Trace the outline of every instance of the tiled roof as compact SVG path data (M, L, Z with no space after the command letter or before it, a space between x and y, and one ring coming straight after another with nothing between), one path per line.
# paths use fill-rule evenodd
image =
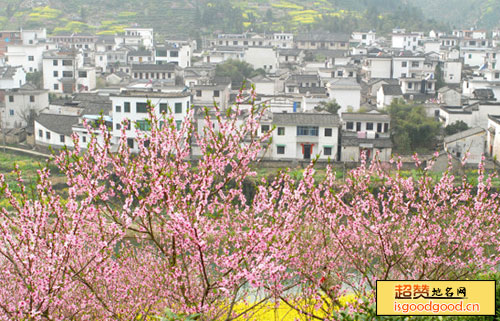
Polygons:
M339 116L335 114L323 113L273 113L273 123L279 125L292 125L319 126L323 127L330 126L339 126L340 123Z
M477 127L476 127L445 137L444 140L445 143L448 143L468 137L474 135L481 133L485 133L486 132L483 128Z
M383 83L382 88L384 95L395 96L402 96L403 94L400 86L398 85L394 85L384 84Z
M46 128L54 132L68 136L73 133L72 126L78 124L79 116L74 116L55 114L46 114L42 113L37 117L36 122L37 122Z

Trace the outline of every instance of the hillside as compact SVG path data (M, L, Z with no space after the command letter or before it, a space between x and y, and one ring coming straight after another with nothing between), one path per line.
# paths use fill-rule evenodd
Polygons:
M448 22L451 26L460 27L470 27L475 26L479 28L493 28L499 26L500 16L500 2L497 0L436 0L432 1L426 0L417 0L414 4L422 8L423 12L430 17L437 19L442 19Z
M232 32L241 32L245 30L264 32L288 30L296 31L321 29L346 32L363 29L375 29L381 33L386 33L395 27L404 27L411 29L428 30L432 28L446 29L450 26L462 26L457 23L462 22L464 27L477 23L481 26L491 27L497 24L500 16L500 4L495 0L418 0L411 2L415 7L399 0L255 0L251 1L241 0L143 0L140 6L134 0L3 0L6 4L0 8L0 27L4 29L9 28L27 28L46 27L50 33L57 33L61 31L70 31L74 32L91 31L101 34L111 34L122 31L124 27L135 24L152 27L160 34L183 34L193 36L199 36L217 31Z

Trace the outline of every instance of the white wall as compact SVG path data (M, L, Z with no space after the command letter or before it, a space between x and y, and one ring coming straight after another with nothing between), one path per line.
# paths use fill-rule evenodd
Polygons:
M49 145L56 148L60 148L64 146L70 147L74 146L71 136L64 136L64 142L61 142L60 137L61 135L48 129L36 121L35 120L34 127L35 144L40 145L49 146ZM50 138L47 138L47 133L50 133ZM40 130L42 134L42 137L40 137Z
M455 84L459 84L461 82L462 64L460 61L446 61L444 64L443 72L444 78L445 83Z
M4 125L8 128L23 127L27 125L26 118L29 114L29 110L35 110L33 111L38 112L45 108L49 106L48 92L34 94L32 93L11 93L7 92L5 98L5 108L6 112ZM34 99L34 103L29 100L32 95ZM14 101L11 102L9 96L12 96Z
M340 112L346 112L349 106L353 107L353 111L359 110L361 97L360 89L338 89L332 88L329 89L330 99L334 98L341 107Z
M41 71L42 67L42 58L45 47L42 43L37 45L10 45L7 47L7 51L6 55L8 60L8 64L12 66L22 66L26 72L30 72Z
M456 156L456 157L463 158L467 152L471 153L467 159L467 163L478 164L481 160L482 155L486 152L485 149L486 135L484 132L482 133L467 137L461 139L447 144L446 142L444 145L444 149L448 152Z
M252 65L255 70L261 68L265 70L272 73L276 72L278 65L278 56L277 51L273 48L251 47L245 49L243 60Z
M127 119L131 121L130 130L125 131L128 138L136 138L136 129L133 122L148 119L148 113L136 113L136 103L146 103L148 99L147 97L110 96L112 103L112 108L113 127L112 134L116 142L121 136L121 131L120 127L122 122ZM152 105L156 106L155 110L157 117L160 117L160 104L168 104L172 112L175 121L183 121L187 114L188 105L191 108L191 97L189 96L180 95L177 97L168 97L167 95L164 97L148 97L151 101ZM182 107L182 113L175 113L175 103L181 103ZM130 112L125 112L125 102L130 102ZM134 150L137 151L137 143L134 141ZM117 111L117 106L119 106L121 111Z

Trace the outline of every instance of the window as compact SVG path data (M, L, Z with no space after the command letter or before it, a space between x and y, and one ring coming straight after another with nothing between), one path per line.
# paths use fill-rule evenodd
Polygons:
M285 145L277 145L277 154L283 155L284 153L285 155Z
M182 103L175 103L175 113L182 113Z
M196 95L197 97L201 97L202 95L202 91L200 90L196 90Z
M87 71L79 71L78 73L78 77L81 78L87 78Z
M116 123L115 127L117 131L118 130L121 130L121 124L120 123Z
M318 127L310 126L297 126L297 136L318 136L319 129Z
M46 134L46 139L50 139L51 137L51 135L49 131L47 131Z
M35 102L35 96L30 96L30 102Z
M124 112L126 113L130 113L130 102L124 102Z
M269 125L261 125L261 132L264 133L269 131L270 127Z
M115 108L116 112L121 112L121 106L117 105Z
M58 77L58 71L53 71L53 75L54 77Z
M127 138L127 146L132 149L134 148L134 139L132 138Z
M402 67L407 67L407 62L405 61L404 60L401 64Z
M53 66L58 66L58 60L53 60Z
M160 113L165 113L163 112L167 113L168 111L168 104L166 103L160 103L159 105L159 109Z
M337 72L337 76L340 77L344 76L343 75L343 71L341 70L340 70Z
M412 67L419 67L419 62L417 61L413 61L412 63Z
M39 130L39 137L42 138L43 138L43 131L41 130Z
M384 123L384 132L387 133L388 132L388 128L389 124L388 123Z
M14 96L10 95L12 96L9 96L9 102L14 102Z
M407 74L406 76L406 73L402 73L401 76L401 78L406 78Z
M353 128L354 125L353 122L347 122L346 125L346 129L349 130L353 130L354 126Z
M63 143L65 142L65 136L64 135L60 135L60 142Z
M178 57L179 55L178 51L170 51L170 57Z
M28 56L28 61L34 61L34 56Z
M151 126L149 122L150 121L142 120L136 122L136 128L143 131L149 131L151 130Z
M72 60L63 60L62 63L63 66L72 66L73 64Z
M378 133L382 132L382 123L377 123L377 131Z
M408 89L412 89L413 87L413 83L409 82L408 85Z
M54 84L53 86L54 90L59 90L59 85L58 84Z
M220 91L219 90L215 90L214 93L214 97L219 97L220 95Z
M86 143L86 136L82 136L82 142L85 143Z
M285 127L278 127L278 135L281 136L285 135Z
M14 116L14 110L12 109L9 110L9 115L12 116Z
M325 145L324 150L324 155L327 156L331 156L332 154L332 147L326 147Z
M357 132L361 131L361 122L357 122L356 125L356 130Z
M370 122L366 123L366 129L369 130L373 130L373 126L374 128L373 122Z
M332 128L325 128L324 132L324 136L327 137L332 137Z
M176 123L176 129L179 130L181 129L182 121L181 120L177 120Z
M500 73L495 73L495 79L499 79L500 77Z
M71 71L63 71L62 74L63 78L72 78L73 76L73 72Z
M139 113L147 113L147 103L136 103L136 112Z

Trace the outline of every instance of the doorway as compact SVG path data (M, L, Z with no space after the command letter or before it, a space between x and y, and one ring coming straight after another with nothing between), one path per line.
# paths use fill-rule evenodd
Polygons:
M306 144L305 146L304 144L304 159L310 159L311 157L311 152L312 146L310 144Z

